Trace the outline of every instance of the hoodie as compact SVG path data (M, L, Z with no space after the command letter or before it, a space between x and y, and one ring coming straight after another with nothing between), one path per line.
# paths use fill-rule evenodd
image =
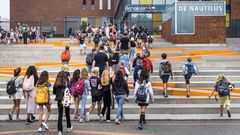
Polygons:
M165 73L163 70L163 64L168 63L166 62L170 62L168 60L164 59L165 60L161 60L159 66L159 75L160 77L164 75L168 75L173 76L172 69L170 73ZM171 64L170 63L170 65L171 65Z

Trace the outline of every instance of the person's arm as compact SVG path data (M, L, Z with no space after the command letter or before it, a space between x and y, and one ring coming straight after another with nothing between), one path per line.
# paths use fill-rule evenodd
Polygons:
M151 66L151 73L153 73L153 66L152 61L150 62Z
M109 67L108 58L107 54L105 58L106 64L106 69L110 68Z
M91 91L90 81L88 80L86 82L88 92L89 91Z
M92 67L96 67L95 66L96 61L94 60L93 59Z
M162 64L160 62L159 67L159 75L161 79L162 76Z
M56 95L56 86L54 84L53 89L53 94Z
M129 94L129 90L127 81L125 81L125 88L126 92L126 96L127 98Z
M185 75L186 67L184 63L183 68L183 75Z
M211 97L215 92L216 90L217 92L217 83L214 87L214 89L209 96L209 100Z
M173 80L173 76L172 67L170 63L171 70L170 77L171 75L171 80Z
M129 76L130 73L128 68L124 67L125 68L126 76Z
M150 103L154 103L154 95L152 85L152 83L149 87L149 100L152 102Z
M134 96L136 97L137 90L139 86L138 82L135 83Z

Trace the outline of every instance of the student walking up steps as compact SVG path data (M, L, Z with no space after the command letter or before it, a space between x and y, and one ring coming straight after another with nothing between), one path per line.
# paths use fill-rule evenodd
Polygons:
M14 104L11 111L8 115L9 116L9 120L13 120L13 114L16 110L16 121L20 120L19 119L20 105L22 93L22 81L20 76L21 74L21 68L19 67L15 69L14 70L14 77L10 80L12 81L8 82L7 89L7 93L9 94L9 98L12 99ZM11 86L10 82L12 83L13 87ZM13 88L10 88L11 87Z
M55 83L53 87L53 94L56 95L55 100L56 102L57 100L58 108L58 135L62 135L63 129L62 121L63 117L63 105L62 103L64 95L63 93L67 86L67 79L66 75L64 71L60 71L57 75ZM65 108L64 107L65 111L67 126L67 131L70 132L73 128L72 124L71 126L70 111L70 107L66 107Z
M124 79L122 71L117 71L115 78L112 85L112 89L114 94L115 95L118 106L117 114L116 116L115 123L118 125L120 125L120 119L123 119L123 106L125 99L125 95L127 98L129 94L129 90L127 81Z
M234 85L235 84L230 83L224 75L220 75L217 80L215 87L214 85L214 90L212 92L209 96L210 99L212 95L216 92L218 92L218 94L220 98L220 115L222 118L223 114L224 106L226 106L227 110L228 117L231 118L230 107L230 96L232 89L233 91Z
M197 74L197 70L195 66L193 65L192 60L191 58L187 58L187 62L184 63L183 68L183 75L185 79L186 84L186 88L187 96L185 97L190 97L190 80L193 74Z
M167 91L167 87L169 86L167 86L170 75L172 80L173 78L172 68L170 63L167 59L167 55L168 54L164 53L160 56L162 57L162 61L160 62L159 69L159 75L163 82L163 94L166 99L168 96Z
M40 105L39 106L39 117L38 132L42 132L44 130L41 128L46 128L44 129L49 130L49 128L47 124L51 113L51 103L52 105L50 98L49 87L50 89L51 85L49 82L49 75L47 71L43 71L40 76L37 83L35 99L36 104ZM45 117L45 121L43 122L42 123L43 111L43 106L46 106L47 110L47 113Z
M143 126L146 125L145 114L147 107L149 104L154 102L152 86L151 82L149 80L149 75L148 71L144 70L141 71L139 81L136 82L134 94L136 99L135 99L138 104L140 107L140 114L139 125L138 127L140 130L143 129Z

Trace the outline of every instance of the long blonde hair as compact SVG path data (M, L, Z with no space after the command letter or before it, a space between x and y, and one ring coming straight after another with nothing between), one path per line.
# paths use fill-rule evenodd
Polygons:
M225 74L221 74L218 78L216 83L220 82L221 81L227 82L229 80L223 75Z
M86 80L89 78L87 69L85 68L83 68L81 72L81 79Z
M106 86L110 84L110 72L108 70L104 70L101 77L101 84L102 86Z

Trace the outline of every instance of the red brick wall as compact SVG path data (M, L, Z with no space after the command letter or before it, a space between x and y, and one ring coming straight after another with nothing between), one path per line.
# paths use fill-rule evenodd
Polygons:
M171 26L172 20L171 19L167 21L162 24L162 30L163 28L162 35L162 36L166 41L171 42L172 41L171 37L172 39L171 30Z
M240 0L231 0L231 19L235 20L240 19Z
M170 41L174 43L175 44L194 44L213 43L222 43L222 44L226 43L226 38L225 19L227 19L223 16L198 16L196 17L195 18L195 34L183 34L173 35L169 34L169 32L171 28L171 21L168 21L163 24L163 37L168 41Z

